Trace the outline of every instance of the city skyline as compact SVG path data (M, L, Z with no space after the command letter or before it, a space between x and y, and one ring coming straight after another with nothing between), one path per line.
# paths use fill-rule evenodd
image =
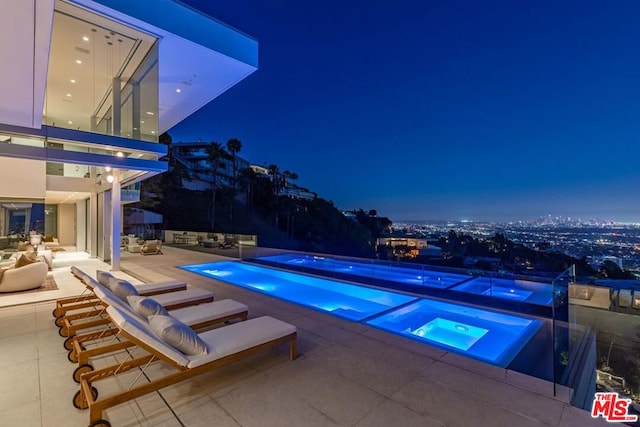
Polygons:
M257 38L260 44L259 71L169 132L176 141L240 139L243 143L242 156L257 164L274 163L299 175L298 183L336 204L341 209L373 209L395 221L427 219L513 221L554 214L628 222L640 222L640 199L634 196L640 176L637 166L640 104L640 57L637 53L640 30L634 22L640 14L640 4L629 2L538 2L531 4L500 1L478 4L474 2L399 2L389 9L378 3L366 6L330 1L313 5L286 1L269 2L245 0L212 4L199 0L184 1Z

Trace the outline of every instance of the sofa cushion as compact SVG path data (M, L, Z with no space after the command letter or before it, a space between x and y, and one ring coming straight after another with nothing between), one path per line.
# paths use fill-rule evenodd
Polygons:
M127 281L122 279L117 279L115 278L111 280L110 279L108 287L111 291L115 295L126 302L126 298L129 296L137 296L139 295L137 291L133 285Z
M15 266L15 268L19 268L37 262L34 255L33 257L25 253L20 256L17 260Z
M135 312L145 318L155 315L163 315L168 316L169 314L167 310L160 304L156 301L151 298L144 297L135 295L130 295L125 298L131 308L132 307Z
M176 349L187 355L201 355L207 353L207 346L197 334L189 326L170 316L157 315L148 317L151 330L164 341Z
M101 285L105 286L110 289L109 283L110 279L115 279L113 275L111 275L111 273L105 271L99 270L96 271L96 276L98 281Z

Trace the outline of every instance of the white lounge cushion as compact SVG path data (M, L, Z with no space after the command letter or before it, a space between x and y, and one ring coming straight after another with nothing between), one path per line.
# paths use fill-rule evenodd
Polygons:
M248 306L232 299L225 299L193 306L173 310L168 314L189 325L196 325L206 322L210 320L224 317L248 311Z
M109 284L110 279L112 279L115 277L110 273L106 271L98 270L96 272L96 277L98 282L102 285L107 287L111 286Z
M178 350L187 355L203 355L207 353L207 346L189 326L170 316L160 315L155 315L148 317L150 329L164 341Z
M179 351L162 340L151 331L148 324L138 319L129 313L119 309L115 306L109 306L106 311L115 324L121 329L133 337L139 340L151 348L164 355L180 366L186 366L189 362L186 355Z
M179 288L184 288L187 286L187 282L177 280L165 280L167 281L154 282L134 285L139 294L146 294L150 293L167 292Z
M207 355L193 356L186 356L189 361L187 365L190 369L258 345L280 338L284 337L296 332L296 327L287 323L269 316L265 316L236 323L204 332L198 335L206 344L208 351Z
M151 298L134 295L126 296L126 300L130 307L139 315L147 319L151 316L156 315L163 315L168 316L169 314L167 310L163 306L153 299Z
M215 295L211 292L198 287L189 287L188 290L154 295L153 299L157 301L162 305L166 307L167 306L193 302L199 300L212 297Z
M108 288L113 292L113 294L125 301L127 296L135 295L135 296L139 295L136 289L132 284L125 280L119 279L110 279Z
M124 331L173 361L178 365L193 368L252 347L284 337L296 332L296 327L268 316L261 317L215 329L199 334L199 336L206 344L209 353L202 355L186 355L172 347L152 333L147 324L136 319L129 314L110 306L106 309L115 324Z

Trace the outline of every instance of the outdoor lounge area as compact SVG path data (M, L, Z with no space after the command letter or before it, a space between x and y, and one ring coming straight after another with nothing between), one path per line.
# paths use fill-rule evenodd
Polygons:
M604 425L604 421L592 419L589 414L568 404L569 391L560 387L555 398L550 383L405 339L360 323L345 320L178 269L178 265L225 260L217 256L167 247L163 257L144 257L137 254L123 254L122 272L111 272L115 277L127 279L135 284L173 280L213 292L216 300L232 299L248 306L250 320L269 315L297 328L298 359L291 363L288 346L281 345L107 409L102 416L114 426L162 425L167 426L192 426L203 425L254 426L341 425L380 426L398 423L409 426L469 425L481 420L487 425L552 426ZM0 362L5 373L0 388L0 417L6 425L89 426L89 411L74 408L71 402L79 387L72 377L77 365L69 362L67 350L52 317L55 299L80 293L86 288L71 272L72 265L96 279L96 270L109 270L107 265L86 255L69 252L54 259L53 274L59 288L48 296L29 297L20 302L10 295L0 296L0 323L13 326L0 329ZM117 380L105 379L95 385L99 392L98 401L111 393L122 393L140 373L136 367ZM165 363L152 363L138 381L153 381L168 375L171 371ZM92 360L95 370L119 363L123 352Z

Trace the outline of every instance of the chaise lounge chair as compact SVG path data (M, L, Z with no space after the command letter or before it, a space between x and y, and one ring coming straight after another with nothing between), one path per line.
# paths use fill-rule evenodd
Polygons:
M160 240L148 240L143 243L143 244L140 250L141 255L156 254L163 254L161 250L162 246L162 241Z
M60 299L56 301L56 307L52 313L53 317L57 319L56 323L59 328L62 324L61 317L69 311L94 307L99 302L93 294L91 284L95 281L88 274L73 265L70 272L86 286L86 290L81 294L77 296ZM187 283L183 281L171 280L166 281L155 282L138 285L133 285L141 296L149 296L164 293L180 291L187 289ZM106 285L109 279L114 277L108 272L97 270L97 277ZM89 277L92 280L84 280Z
M268 316L253 319L204 332L187 338L196 340L193 348L189 345L185 348L184 328L179 325L164 340L157 335L156 321L164 322L164 316L152 316L149 324L141 322L112 305L106 309L122 336L151 354L123 362L117 365L80 375L80 389L73 399L74 407L89 408L89 422L91 426L110 426L109 422L103 418L103 412L109 408L215 369L283 343L290 343L290 359L294 360L297 355L297 327ZM132 384L129 388L98 399L98 390L93 386L98 382L118 375L135 368L142 367L143 372L147 365L157 360L163 361L176 370L166 376L136 385ZM204 351L195 349L204 345Z
M95 342L101 341L116 334L118 330L108 324L106 329L81 335L71 336L71 347L68 358L71 362L77 362L78 366L72 376L75 382L80 382L80 374L93 371L93 366L89 364L90 358L104 355L120 351L133 345L130 341L126 340L103 342ZM231 299L226 299L180 309L173 310L168 314L195 330L206 328L218 324L236 319L246 321L248 316L248 306ZM99 284L94 289L95 294L106 307L113 306L145 323L147 317L157 309L151 301L141 302L141 298L135 298L127 303ZM96 344L88 349L84 347L89 343ZM65 348L69 349L65 340Z
M66 314L60 317L62 325L60 327L59 334L64 337L69 337L74 335L80 330L102 326L111 322L105 315L103 306L99 304L86 311L78 313ZM161 305L167 310L173 310L199 304L212 302L214 299L214 293L197 287L192 287L185 290L158 294L153 295L153 299ZM109 287L111 291L119 297L124 298L128 295L139 295L135 287L125 280L119 280L109 281ZM80 278L86 285L92 289L101 284L86 273L75 277ZM80 274L79 270L76 269L76 273Z

